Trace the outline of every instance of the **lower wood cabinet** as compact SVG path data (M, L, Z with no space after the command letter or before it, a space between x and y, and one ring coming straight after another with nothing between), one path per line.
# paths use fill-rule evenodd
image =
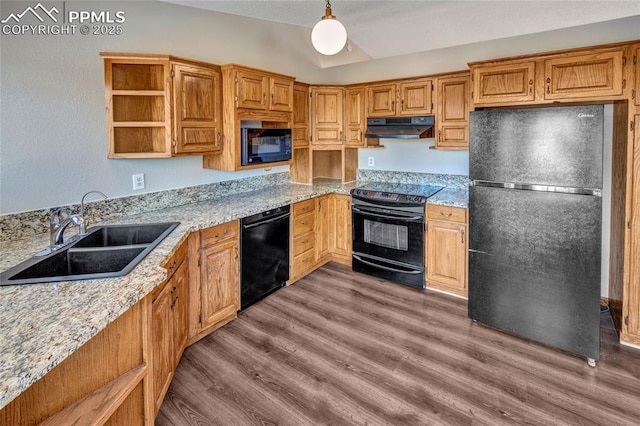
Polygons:
M191 304L191 317L192 321L190 341L194 342L235 317L240 307L239 237L238 220L192 234L194 238L190 247L198 252L196 263L192 262L192 271L197 271L197 279L192 279Z
M351 196L344 194L331 194L330 197L331 202L330 207L331 209L329 213L331 218L330 223L330 229L331 243L330 248L332 255L332 260L345 264L351 265L352 251L352 225Z
M317 198L316 229L315 228L316 240L316 258L319 263L328 261L330 254L330 236L329 232L330 226L330 195L324 195Z
M189 271L187 253L187 244L185 243L167 263L167 268L169 276L167 282L152 293L151 300L151 346L153 373L153 390L154 412L159 410L183 351L186 346L188 333L188 301Z
M315 233L316 223L316 199L314 198L293 204L292 209L291 223L290 266L290 284L309 272L315 267L316 261L316 237Z
M467 210L463 208L427 205L426 256L427 274L426 272L427 287L441 290L467 297L467 271L468 241Z

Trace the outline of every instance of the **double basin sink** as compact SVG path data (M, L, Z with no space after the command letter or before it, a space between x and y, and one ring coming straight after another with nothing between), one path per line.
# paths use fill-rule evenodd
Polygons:
M116 225L95 227L91 228L75 242L66 247L55 251L43 257L34 257L1 273L0 278L0 285L11 285L41 283L76 280L119 277L127 274L152 250L170 233L178 226L179 222L132 225Z

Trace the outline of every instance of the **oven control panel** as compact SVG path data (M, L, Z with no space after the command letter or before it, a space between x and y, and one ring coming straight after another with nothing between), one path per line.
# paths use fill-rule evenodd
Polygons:
M352 194L365 199L372 199L376 200L398 202L424 204L427 198L419 195L408 195L389 192L369 190L359 189L352 190Z

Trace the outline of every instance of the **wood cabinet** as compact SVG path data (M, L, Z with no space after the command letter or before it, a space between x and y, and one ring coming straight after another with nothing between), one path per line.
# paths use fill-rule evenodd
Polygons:
M623 94L623 77L622 70L623 66L624 48L619 50L589 53L582 55L571 55L548 59L544 60L544 98L548 100L562 99L567 100L577 98L618 96Z
M166 265L168 276L166 283L157 288L151 295L151 350L153 361L153 391L154 413L158 412L173 377L174 373L187 342L188 330L188 310L189 278L188 247L185 242L176 252Z
M316 262L316 236L315 232L316 228L316 199L314 198L293 204L292 208L291 225L291 242L290 251L291 257L290 266L290 284L314 269Z
M495 64L476 66L470 63L473 85L473 98L474 104L481 104L485 105L509 103L514 104L528 103L535 100L535 75L536 63L532 60L527 61L515 61L502 64Z
M218 170L235 171L259 168L264 168L265 164L242 165L241 136L242 123L248 121L253 123L259 122L262 127L281 128L293 128L293 100L294 96L293 77L233 64L228 64L221 67L223 92L222 100L225 110L223 117L223 144L221 152L203 156L203 167ZM292 159L268 164L268 167L292 164Z
M395 82L371 85L367 86L367 117L381 117L411 115L420 115L431 114L433 109L432 92L433 94L433 81L429 78L422 78L418 79L411 79Z
M427 213L426 252L426 272L427 287L441 290L467 297L467 259L468 253L467 210L462 208L438 206L428 204L426 208Z
M437 80L437 87L436 136L435 147L441 149L469 149L469 113L471 101L470 96L470 87L471 83L469 73L447 77L439 77Z
M538 104L550 103L560 101L609 101L624 98L625 79L623 71L625 60L625 47L603 47L594 49L574 50L538 55L531 55L526 58L497 60L469 64L472 74L474 106L500 106Z
M222 148L221 74L219 66L163 55L147 55L103 53L105 70L106 120L109 158L155 158L220 152Z
M198 298L191 303L192 309L197 309L198 334L207 333L234 318L240 308L239 253L239 243L238 220L200 231L199 236L200 243L199 258L200 277Z
M344 89L339 87L315 86L310 88L311 100L311 141L312 145L343 145L343 107Z
M344 122L345 130L345 145L353 147L365 147L365 141L364 135L366 128L365 105L365 89L363 85L358 87L347 87L345 90L345 106L344 110L345 114Z
M635 85L631 93L631 97L635 102L636 106L640 106L640 65L637 64L640 62L640 47L632 51L633 53L631 60L635 69Z
M293 88L293 115L292 138L292 143L294 148L309 146L309 87L308 85L296 82Z
M330 217L331 206L330 195L324 195L317 198L316 229L315 228L316 236L316 260L320 263L326 262L330 255L330 232L331 226Z
M346 194L330 194L330 227L331 240L330 248L332 255L332 260L345 264L351 265L352 257L352 223L351 196Z
M235 70L233 80L235 91L234 99L236 108L241 108L289 112L293 112L293 99L294 95L293 82L294 78L275 75L259 70L243 67L236 65L224 66Z

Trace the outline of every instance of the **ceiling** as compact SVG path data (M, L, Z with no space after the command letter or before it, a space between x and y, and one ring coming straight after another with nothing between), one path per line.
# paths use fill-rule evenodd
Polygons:
M612 20L640 14L640 1L568 1L556 0L540 1L523 0L501 1L433 1L429 0L413 1L392 0L380 1L356 0L335 0L331 3L333 13L346 27L353 55L344 50L337 55L342 57L341 63L357 62L409 54L485 41L507 38ZM163 0L170 3L304 27L311 29L324 13L325 0L310 1L300 0L276 1L271 0L251 1L243 0L221 1ZM351 55L353 60L344 59Z

